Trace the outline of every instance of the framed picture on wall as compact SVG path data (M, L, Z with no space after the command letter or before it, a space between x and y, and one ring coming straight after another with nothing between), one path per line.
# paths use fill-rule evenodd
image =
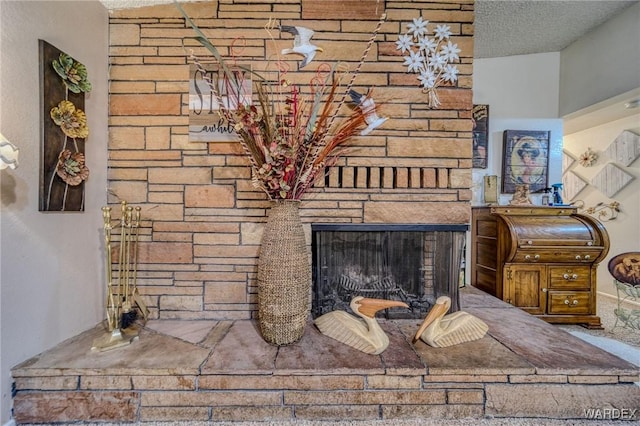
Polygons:
M503 135L502 189L502 193L510 194L515 192L516 185L527 184L531 193L539 192L548 187L548 171L550 136L550 131L504 130Z
M472 110L473 128L472 132L473 140L473 147L472 168L487 168L488 144L488 127L489 105L474 105Z

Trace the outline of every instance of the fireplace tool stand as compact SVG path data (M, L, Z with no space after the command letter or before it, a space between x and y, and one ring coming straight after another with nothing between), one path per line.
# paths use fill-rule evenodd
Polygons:
M138 240L140 224L141 208L128 206L124 200L121 204L121 216L119 220L111 220L111 207L102 207L103 213L106 262L105 266L107 290L106 299L106 322L107 330L104 335L95 339L91 350L96 351L105 351L128 345L138 338L138 331L135 327L135 322L139 317L146 322L149 312L137 289ZM112 246L113 238L119 232L119 244L117 248L117 264L113 263L113 251ZM114 281L114 272L117 273Z

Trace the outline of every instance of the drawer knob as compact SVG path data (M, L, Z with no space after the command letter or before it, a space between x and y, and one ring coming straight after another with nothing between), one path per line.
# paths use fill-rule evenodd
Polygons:
M570 280L576 280L578 277L578 275L574 273L575 274L568 275L570 274L566 273L563 276L563 278L566 280L572 281Z
M575 259L577 260L581 260L582 259L581 255L576 255Z
M545 293L547 292L547 288L542 288L542 292Z
M573 301L573 305L578 305L578 300L574 299Z
M577 299L575 299L571 302L568 298L564 300L564 304L567 305L572 305L576 306L579 303Z
M584 258L585 260L589 260L590 259L590 255L585 255Z

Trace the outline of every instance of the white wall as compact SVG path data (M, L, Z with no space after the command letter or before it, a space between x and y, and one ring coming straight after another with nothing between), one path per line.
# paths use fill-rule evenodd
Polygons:
M473 194L472 205L483 205L482 184L484 175L497 175L499 183L502 171L503 130L551 130L549 166L549 184L561 182L562 169L562 141L563 131L562 120L558 119L559 73L560 53L545 53L531 55L521 55L506 57L474 60L473 85L474 89L473 104L489 104L489 133L488 164L486 169L473 169L472 174L473 183L472 190ZM508 204L512 194L499 194L499 204ZM471 259L470 233L467 239L466 259ZM532 202L540 203L541 194L532 194ZM470 274L467 267L465 282L469 284Z
M598 286L598 291L612 295L616 293L612 278L608 271L607 265L610 258L622 252L635 251L640 251L640 158L627 167L621 164L617 164L621 169L636 178L610 199L596 188L590 184L575 196L575 200L583 200L588 208L602 202L607 204L614 200L621 204L621 213L614 221L602 221L610 236L611 244L609 254L605 260L599 265L597 282ZM576 158L590 147L594 151L600 155L597 161L592 167L583 167L577 162L569 168L588 182L608 163L615 161L607 157L604 152L614 139L624 130L629 130L640 135L640 111L634 116L624 118L565 136L564 141L564 149L573 154Z
M549 184L561 182L562 120L558 118L558 109L559 53L543 53L545 54L523 55L489 59L474 59L473 85L474 89L473 104L489 104L489 132L488 165L487 169L473 169L473 204L482 204L482 179L484 175L501 175L502 170L503 130L551 130L549 169ZM500 195L500 204L506 204L511 198L511 194ZM540 195L533 195L534 201L539 201Z
M9 421L11 402L11 386L10 369L15 365L98 323L103 317L104 288L102 246L102 217L100 209L106 203L108 120L108 12L98 1L0 1L0 8L0 100L0 132L20 148L19 169L0 171L1 195L0 224L1 253L0 292L1 423ZM42 213L38 211L40 136L38 39L43 39L86 65L93 90L86 97L85 107L90 133L86 143L86 160L91 174L86 183L85 213Z
M561 56L560 93L559 112L561 117L640 87L640 4L639 2L579 39L563 50Z
M624 110L623 103L640 97L640 2L581 38L561 52L560 98L559 112L566 120L564 146L567 151L577 156L586 151L590 147L601 156L594 166L587 168L574 164L570 169L589 182L611 160L602 153L623 130L630 130L640 135L640 110ZM619 164L623 170L635 177L633 181L610 199L590 184L574 198L585 201L587 208L601 202L607 204L614 200L620 202L622 211L615 221L602 221L609 234L611 245L609 254L598 268L598 291L615 295L615 288L607 267L609 259L617 254L628 251L640 251L640 159L626 167Z
M490 118L558 118L559 75L560 53L556 52L485 59L474 59L474 65L473 76L474 104L490 104Z

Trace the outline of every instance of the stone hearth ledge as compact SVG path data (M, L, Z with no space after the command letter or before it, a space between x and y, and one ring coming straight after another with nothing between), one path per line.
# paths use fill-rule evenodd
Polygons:
M584 418L584 409L612 407L623 409L640 407L640 388L634 385L640 369L555 327L474 288L464 288L461 292L462 308L489 323L489 334L480 340L448 348L432 348L421 342L411 345L410 340L421 321L415 320L380 321L391 340L388 350L379 355L365 354L324 336L311 323L300 342L284 347L271 346L261 339L255 322L247 320L229 321L151 321L141 330L139 339L128 346L107 352L90 351L93 339L105 331L100 325L16 366L12 371L15 382L14 415L18 423L98 421L251 420L341 420L348 418L365 420L406 418L507 417Z

